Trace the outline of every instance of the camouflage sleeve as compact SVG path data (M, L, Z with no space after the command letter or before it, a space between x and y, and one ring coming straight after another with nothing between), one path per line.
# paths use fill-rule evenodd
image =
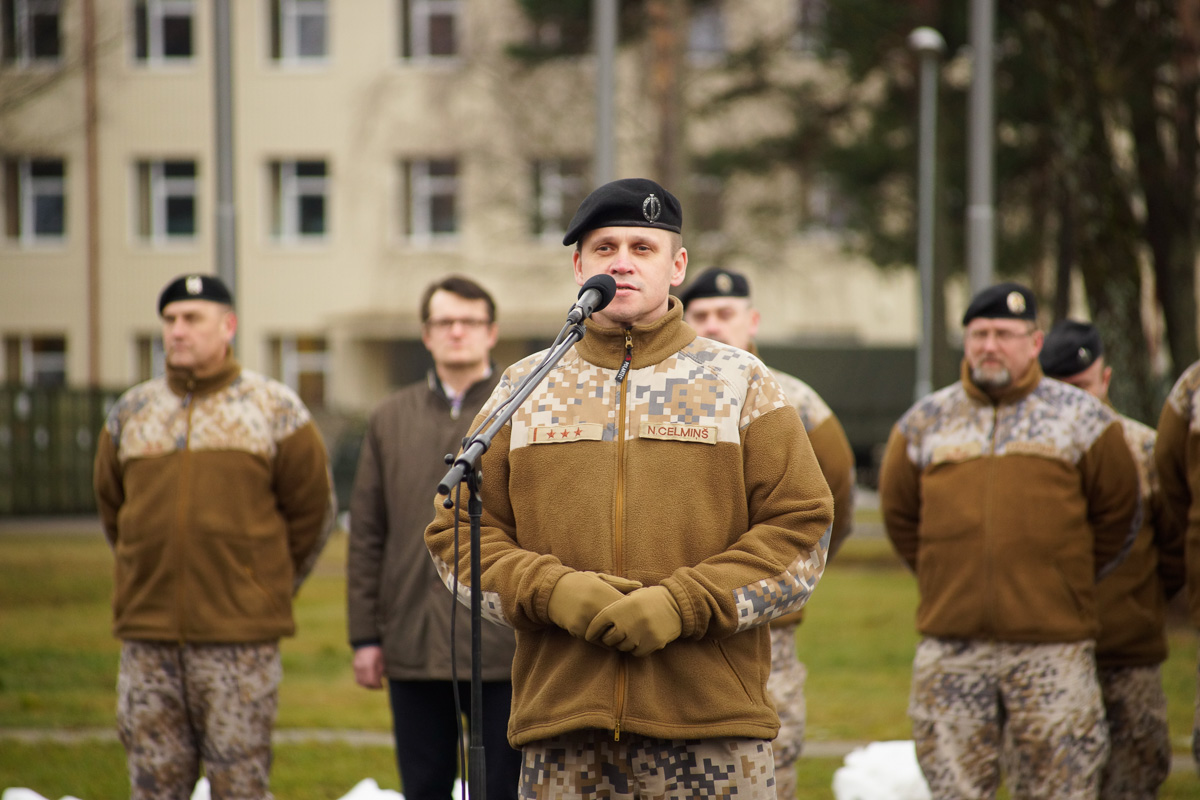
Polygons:
M732 547L691 567L680 568L663 581L680 605L683 638L720 638L760 625L801 609L823 575L833 515L833 500L794 407L786 406L762 415L746 427L743 440L743 462L751 525Z

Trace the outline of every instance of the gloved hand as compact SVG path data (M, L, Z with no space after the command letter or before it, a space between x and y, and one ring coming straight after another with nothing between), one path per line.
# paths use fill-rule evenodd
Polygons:
M677 603L668 589L660 585L636 590L605 608L595 615L585 633L585 640L639 656L645 656L662 648L681 635L681 613Z
M551 621L578 638L582 638L593 618L602 609L642 586L641 582L607 574L588 571L577 571L565 574L556 583L549 598L547 611Z

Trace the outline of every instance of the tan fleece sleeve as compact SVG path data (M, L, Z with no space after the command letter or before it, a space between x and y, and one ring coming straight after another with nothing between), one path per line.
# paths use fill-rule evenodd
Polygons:
M117 519L119 511L125 500L123 483L116 445L107 427L100 432L93 470L93 488L101 521L106 538L110 546L115 546L118 536Z
M332 530L336 514L336 503L324 443L314 423L309 421L278 444L274 467L274 485L277 504L287 524L289 545L294 571L294 590L298 588L311 571Z
M910 460L907 453L908 441L898 427L894 427L890 435L881 465L879 484L880 502L886 533L897 553L914 572L916 572L919 544L920 510L920 470Z

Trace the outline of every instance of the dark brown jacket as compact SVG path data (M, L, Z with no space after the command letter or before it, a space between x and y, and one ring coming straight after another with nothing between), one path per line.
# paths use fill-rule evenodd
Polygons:
M498 372L468 388L457 417L432 369L425 381L405 387L384 401L372 414L363 442L351 502L347 585L349 637L352 645L383 644L386 676L399 680L451 680L450 631L452 614L457 613L455 647L458 680L471 678L470 610L458 604L442 582L425 545L423 532L434 516L436 487L448 468L443 456L458 451L470 424L500 378ZM512 630L483 620L482 678L489 681L509 681L515 642ZM470 529L464 525L461 531L465 544Z

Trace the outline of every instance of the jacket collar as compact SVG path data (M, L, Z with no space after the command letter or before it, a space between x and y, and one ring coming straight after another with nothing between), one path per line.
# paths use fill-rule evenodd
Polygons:
M682 321L682 305L678 299L672 296L668 300L668 310L661 318L651 323L630 328L602 326L590 319L586 321L586 336L574 346L580 356L588 362L607 369L619 369L625 357L626 345L626 331L630 333L633 342L631 369L637 369L659 363L688 344L697 337L694 329Z
M961 380L968 395L978 402L991 405L996 405L1016 403L1022 400L1036 388L1044 376L1039 362L1035 359L1025 374L1021 379L1005 387L999 389L985 390L974 383L971 377L969 366L965 357L961 363L960 370Z
M499 375L495 362L491 360L489 373L469 386L464 393L464 401L475 393L485 392L489 395L499 379ZM437 396L449 402L449 397L446 392L445 387L438 376L434 367L430 367L427 373L426 380L428 389Z
M167 367L166 374L167 383L172 392L179 396L194 395L200 396L210 394L226 387L238 377L241 371L241 367L230 349L217 373L200 378L195 377L191 370Z

